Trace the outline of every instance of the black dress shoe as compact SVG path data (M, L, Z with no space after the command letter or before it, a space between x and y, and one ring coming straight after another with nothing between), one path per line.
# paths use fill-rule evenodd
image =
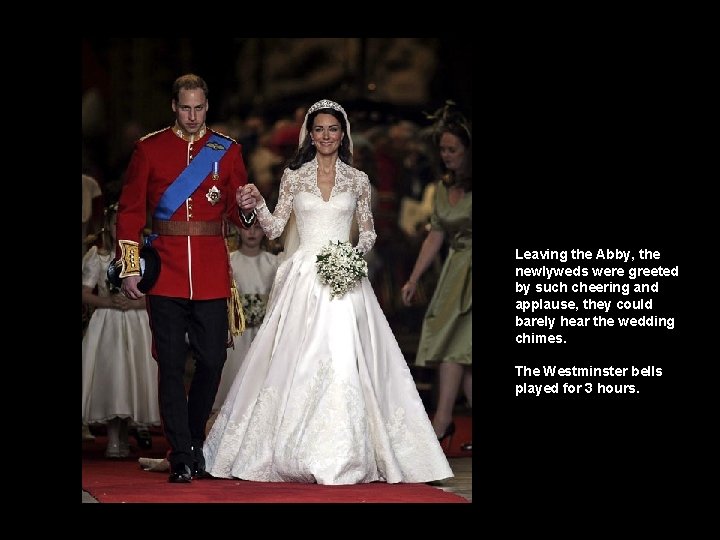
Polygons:
M451 422L447 427L444 432L441 436L438 436L438 441L442 443L442 441L446 438L450 437L454 434L456 430L456 426L453 420Z
M197 479L201 479L212 478L212 475L206 471L204 463L202 464L196 460L193 464L192 473L192 477Z
M180 464L175 467L171 467L171 472L168 479L168 482L173 483L191 483L192 478L192 474L190 468L185 464Z
M205 464L205 460L204 455L202 449L202 443L198 443L192 446L192 450L194 458L192 469L192 477L198 479L211 478L212 476L206 471Z

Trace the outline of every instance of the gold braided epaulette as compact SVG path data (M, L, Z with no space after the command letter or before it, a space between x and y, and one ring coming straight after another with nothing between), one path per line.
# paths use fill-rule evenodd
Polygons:
M168 127L158 130L154 132L149 133L139 139L139 141L142 141L150 137L160 133L171 128L171 126L168 126Z
M211 128L208 129L215 134L216 134L233 142L237 144L237 141L231 137L227 135L217 131Z

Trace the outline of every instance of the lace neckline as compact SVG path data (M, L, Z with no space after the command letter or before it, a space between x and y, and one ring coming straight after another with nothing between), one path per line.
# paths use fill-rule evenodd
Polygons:
M315 179L314 183L316 191L320 198L323 202L328 203L332 199L335 194L335 189L338 184L338 178L341 167L344 163L339 158L337 159L334 167L335 169L334 181L329 193L327 201L324 197L321 189L318 183L318 172L320 168L319 162L316 155L311 162L314 163Z
M316 195L325 203L329 203L338 192L338 190L344 183L344 179L350 177L350 173L351 167L340 158L339 157L335 163L335 182L330 191L330 195L326 201L323 196L317 181L317 173L320 167L316 156L305 164L313 169L314 177L311 186L312 192Z

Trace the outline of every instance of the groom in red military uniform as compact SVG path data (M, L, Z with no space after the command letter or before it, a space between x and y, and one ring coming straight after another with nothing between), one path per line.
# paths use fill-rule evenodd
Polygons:
M231 286L228 255L223 232L223 218L245 228L253 224L256 215L251 201L239 208L237 191L247 183L247 174L239 145L232 139L207 128L208 88L204 79L188 73L174 81L172 99L175 122L173 126L145 136L136 143L120 198L117 222L117 265L122 282L121 291L129 298L140 298L147 292L147 306L153 338L153 355L158 363L158 393L164 433L169 445L170 483L187 483L207 475L202 452L206 426L217 390L226 355L228 336L227 302ZM152 217L152 234L147 240L158 255L160 271L151 287L143 277L141 236L149 212ZM195 371L187 396L184 383L187 344L186 334L195 362Z

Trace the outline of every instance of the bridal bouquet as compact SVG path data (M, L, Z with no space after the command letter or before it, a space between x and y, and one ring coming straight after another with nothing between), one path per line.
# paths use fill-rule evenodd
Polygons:
M347 241L330 241L328 245L324 247L318 255L316 263L318 275L321 283L328 285L331 289L331 298L341 297L356 285L362 277L367 277L367 264L360 253Z

